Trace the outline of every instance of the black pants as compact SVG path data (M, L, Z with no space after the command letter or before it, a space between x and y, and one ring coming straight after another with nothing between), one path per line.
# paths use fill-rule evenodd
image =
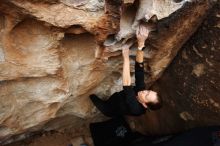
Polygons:
M95 146L131 146L131 143L136 139L140 138L145 137L145 136L137 132L132 132L129 126L123 118L121 118L117 117L103 122L94 123L90 124L90 129L91 133Z
M141 134L137 132L132 132L129 126L123 118L115 118L104 122L94 123L93 122L90 126L91 133L95 146L220 146L220 135L219 137L220 126L212 126L208 127L196 128L190 130L182 133L172 135L156 136L146 136Z

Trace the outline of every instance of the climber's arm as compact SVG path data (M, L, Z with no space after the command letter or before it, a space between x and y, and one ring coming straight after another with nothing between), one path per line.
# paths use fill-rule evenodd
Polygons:
M138 43L138 49L136 55L135 72L135 81L136 87L135 87L137 91L143 90L145 89L144 76L144 66L143 62L144 58L144 52L142 50L145 44L145 42L148 37L149 31L144 25L140 25L137 30L136 35Z
M129 52L129 48L133 45L133 41L131 39L129 42L128 40L125 44L124 43L122 47L123 63L123 71L122 76L123 82L123 86L131 86L131 82L130 67L130 63Z
M143 58L144 52L141 50L137 50L136 58L135 67L135 81L136 87L135 85L136 91L140 91L145 89L144 74L144 69Z
M123 80L123 86L130 86L131 84L131 80L130 69L130 65L129 52L129 48L123 48L122 52L123 56L123 78L122 76Z
M136 62L139 63L143 63L144 57L144 52L141 50L137 50L136 53Z
M125 95L125 101L129 108L129 114L134 115L140 115L144 113L143 108L141 108L140 104L137 99L135 93L135 92L132 86L131 87L131 82L130 67L129 52L129 48L123 48L123 57L124 61L123 68L123 88Z

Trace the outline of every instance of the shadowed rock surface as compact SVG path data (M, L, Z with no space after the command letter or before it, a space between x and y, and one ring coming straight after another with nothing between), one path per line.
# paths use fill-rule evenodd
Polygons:
M220 54L220 16L219 14L220 6L219 4L215 6L201 26L197 31L183 47L167 69L161 78L154 84L152 88L160 93L164 101L164 105L161 111L148 113L136 119L134 118L130 119L136 128L145 133L170 133L194 127L210 125L219 125L220 111L220 77L219 70L220 62L219 58Z

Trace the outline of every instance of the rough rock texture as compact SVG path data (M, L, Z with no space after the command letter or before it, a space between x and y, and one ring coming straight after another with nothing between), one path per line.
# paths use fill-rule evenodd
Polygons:
M144 15L145 8L151 13L157 14L160 19L159 26L159 30L157 34L151 34L147 48L145 52L148 63L148 74L149 78L146 82L152 83L161 76L164 70L175 56L185 41L187 41L200 24L212 5L208 1L183 4L186 2L176 3L166 0L155 0L149 1L153 4L147 7L142 6L149 0L136 1L98 0L57 0L52 2L48 0L2 0L0 3L0 144L6 141L11 142L15 140L24 138L34 131L45 130L51 130L75 126L79 126L93 119L102 119L103 117L97 116L98 112L88 98L89 94L95 93L104 98L104 99L114 92L121 90L121 73L122 69L121 46L124 40L134 36L135 29L139 19ZM206 69L205 64L201 63L194 66L194 74L200 76L202 71ZM110 47L104 47L104 40L116 42L116 44ZM131 58L133 59L134 50L132 50ZM181 9L173 14L171 14L178 9ZM160 45L165 45L162 49ZM212 62L209 58L207 62ZM160 60L159 65L156 60ZM13 135L15 139L10 139ZM212 102L216 102L213 98Z
M7 80L11 80L22 77L40 77L45 76L49 74L56 74L60 67L60 63L58 50L56 49L58 45L58 41L61 35L55 33L50 30L50 28L46 27L41 23L32 19L28 19L19 23L9 32L5 29L3 33L2 39L2 43L4 48L4 57L5 61L0 64L1 69L0 74L0 81ZM62 38L62 33L61 36Z
M183 47L170 66L166 70L162 77L154 84L153 89L157 90L162 95L164 102L164 108L158 112L154 112L148 113L138 119L132 119L134 126L141 131L151 133L170 133L194 127L209 125L219 125L220 109L220 66L220 27L220 6L218 3L210 13L207 18L199 29Z

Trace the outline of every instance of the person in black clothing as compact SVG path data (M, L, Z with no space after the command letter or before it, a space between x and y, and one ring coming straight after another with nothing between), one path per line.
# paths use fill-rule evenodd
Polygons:
M148 37L149 32L153 29L150 25L142 24L140 24L137 30L136 35L138 42L138 49L136 54L135 73L135 82L136 86L132 87L131 84L130 66L129 53L129 49L132 44L131 43L127 43L122 47L123 61L124 59L123 68L123 90L115 93L106 101L101 100L100 98L93 94L89 96L91 100L94 104L105 116L112 117L120 116L125 115L129 115L138 116L145 113L146 109L155 110L159 109L161 106L161 100L156 92L155 92L151 90L146 90L145 88L144 75L144 66L143 62L144 54L143 49L145 42Z

